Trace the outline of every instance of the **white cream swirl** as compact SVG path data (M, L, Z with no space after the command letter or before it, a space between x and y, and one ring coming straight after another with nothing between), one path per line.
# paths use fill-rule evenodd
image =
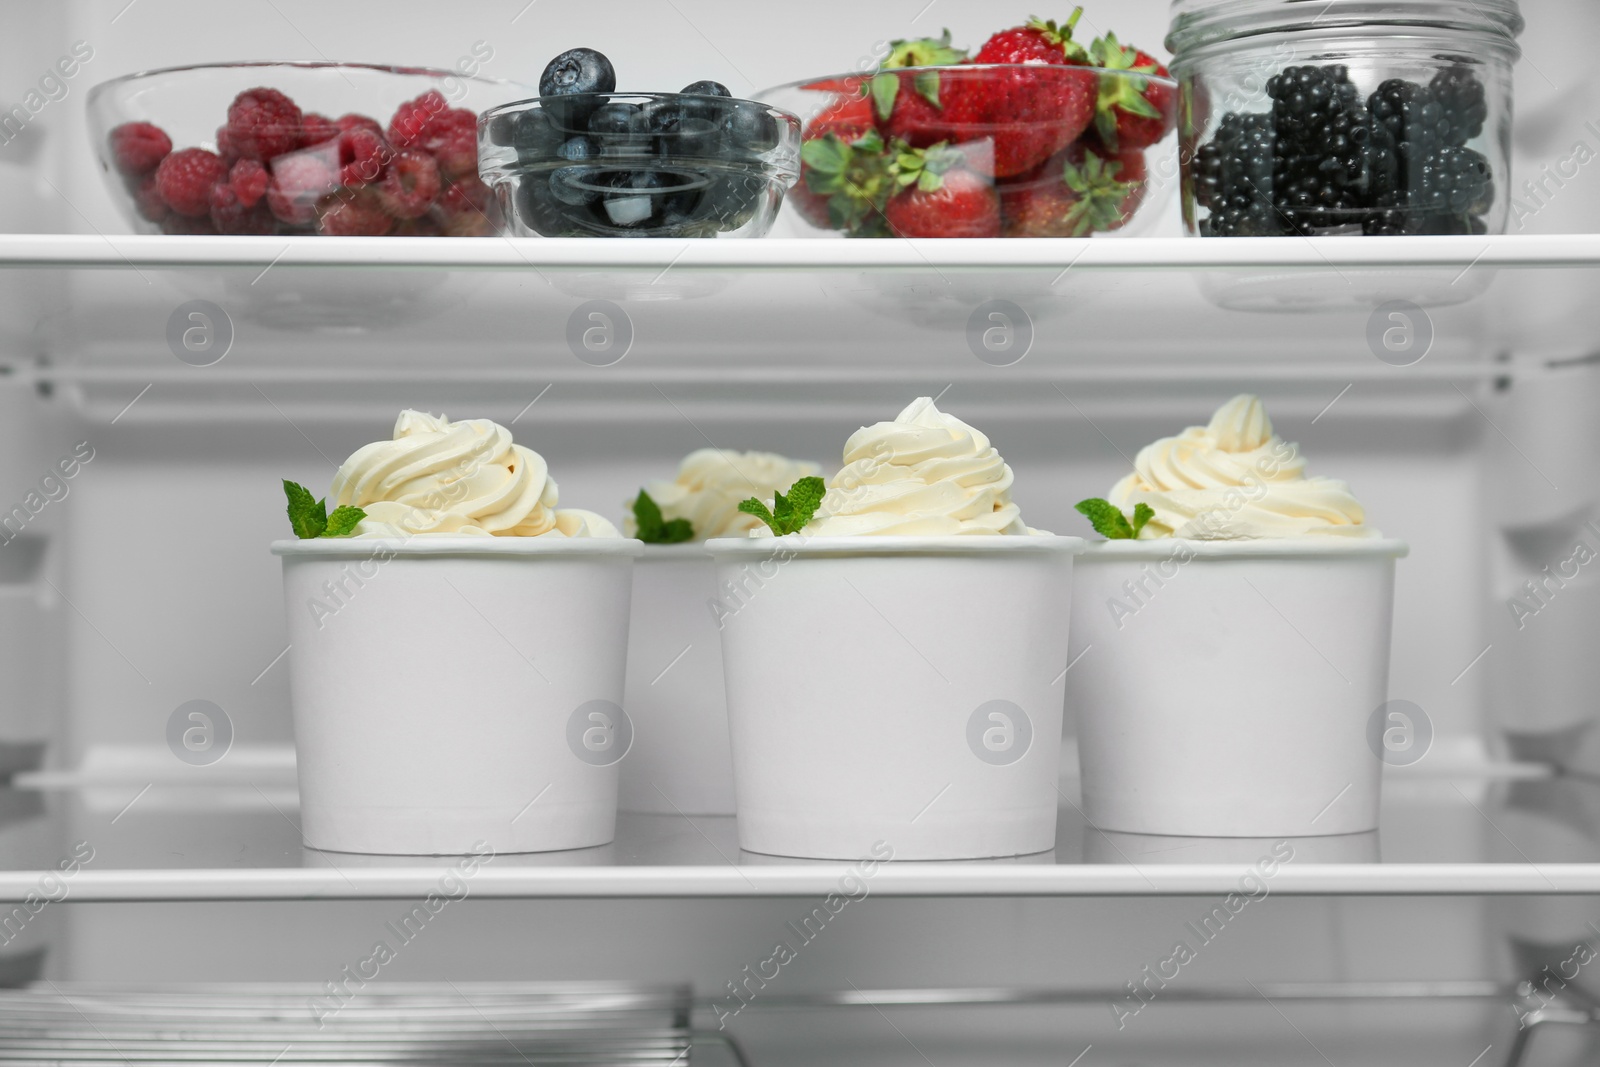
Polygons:
M621 537L614 525L594 512L557 508L559 492L543 457L530 449L513 443L510 431L488 419L451 421L446 418L408 409L399 413L392 440L371 443L355 451L337 471L329 494L332 505L360 506L367 514L355 530L355 536L390 537L436 534L487 536Z
M1161 439L1141 449L1135 461L1135 472L1121 479L1107 499L1128 514L1140 502L1152 507L1156 516L1141 530L1141 538L1177 537L1200 540L1237 540L1304 536L1377 537L1380 533L1365 524L1365 511L1342 480L1307 476L1298 447L1277 437L1259 397L1242 393L1221 406L1206 427L1191 427L1174 437Z
M939 411L930 397L916 399L893 420L858 429L846 442L843 467L831 480L816 518L803 531L810 536L875 536L1025 535L1035 533L1022 522L1018 506L1011 501L1012 471L984 434L953 416Z
M706 448L691 453L682 460L675 481L652 481L643 488L661 509L664 520L685 519L691 524L695 540L745 535L762 525L760 519L737 510L740 502L753 496L770 501L775 492L785 492L801 478L821 475L820 466L767 452L740 452ZM624 528L628 536L636 536L636 523L630 514L625 520Z

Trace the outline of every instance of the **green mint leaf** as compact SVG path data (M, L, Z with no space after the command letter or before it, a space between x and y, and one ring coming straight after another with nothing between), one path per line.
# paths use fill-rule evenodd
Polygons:
M1154 509L1145 503L1141 502L1135 505L1131 526L1133 538L1137 538L1142 530L1155 516Z
M769 527L775 535L780 535L784 532L780 528L774 515L763 502L756 498L752 497L741 502L738 506L739 511L756 517Z
M658 505L654 502L647 492L641 489L632 506L632 510L637 527L636 534L639 540L649 543L659 543L663 525L663 517Z
M811 476L800 480L791 487L786 501L789 512L789 524L787 532L800 532L812 521L826 494L826 483L821 477Z
M319 501L303 486L288 480L283 480L283 487L288 502L287 513L293 531L297 537L304 539L319 537L327 527L327 519L325 501Z
M653 544L674 544L691 540L694 535L692 524L686 519L680 517L666 522L659 507L646 491L641 490L632 507L637 529L636 534L639 540Z
M327 518L325 530L319 536L326 537L342 537L350 535L356 527L366 516L365 511L357 506L338 506Z
M869 84L876 112L880 120L887 120L892 113L900 86L898 75L890 73L883 73L872 78Z
M1101 498L1090 498L1075 504L1075 509L1087 518L1097 533L1109 540L1134 539L1134 530L1127 518L1118 508Z

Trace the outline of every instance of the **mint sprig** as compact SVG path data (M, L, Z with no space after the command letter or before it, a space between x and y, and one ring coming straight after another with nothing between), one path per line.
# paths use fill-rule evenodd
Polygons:
M295 535L302 539L325 537L342 537L350 535L366 515L362 508L351 506L338 506L331 515L327 513L325 499L316 499L309 490L295 482L284 480L283 486L287 500L287 514Z
M821 477L811 476L799 480L790 489L788 494L775 493L773 506L770 510L763 502L753 497L745 500L737 506L740 512L755 516L768 526L777 537L801 531L811 522L826 493L826 484Z
M1075 509L1089 520L1095 531L1109 540L1137 539L1140 532L1155 516L1154 510L1147 504L1141 502L1135 506L1131 520L1118 508L1102 498L1090 498L1076 504Z
M652 544L674 544L689 541L695 536L692 526L688 519L680 518L665 521L660 508L645 490L641 490L632 506L637 530L636 535L639 540Z

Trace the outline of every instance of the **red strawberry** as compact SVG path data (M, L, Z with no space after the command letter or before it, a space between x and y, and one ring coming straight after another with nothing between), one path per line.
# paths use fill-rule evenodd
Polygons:
M806 141L801 145L802 177L794 192L802 194L794 200L798 211L819 228L842 230L852 236L878 236L883 234L883 204L896 189L894 154L874 129L870 129L850 142L833 132Z
M992 141L993 174L1000 179L1024 174L1074 141L1088 128L1094 117L1099 78L1093 70L1070 64L1032 64L1026 66L954 69L944 76L943 98L953 140L964 142Z
M989 38L972 59L977 63L1012 64L1036 63L1088 65L1089 57L1084 48L1072 39L1072 33L1083 12L1078 6L1063 24L1031 18L1025 25L998 32Z
M897 183L903 188L884 206L884 215L891 231L899 237L997 237L1001 231L1000 200L989 178L967 168L965 155L961 150L942 145L924 150L914 149L901 153L896 162Z
M1148 190L1147 170L1142 151L1125 149L1114 154L1102 146L1079 143L1069 147L1021 180L1000 188L1004 237L1086 237L1092 233L1118 230L1130 220Z
M1141 149L1157 143L1174 127L1176 119L1174 87L1134 75L1143 73L1166 79L1169 70L1151 56L1135 48L1122 46L1113 33L1107 33L1105 37L1094 41L1090 49L1096 65L1109 70L1131 73L1102 77L1096 108L1095 125L1102 141L1114 149Z
M898 139L916 147L925 147L949 138L941 95L941 74L934 70L905 71L901 68L922 68L954 65L965 59L965 52L951 46L949 30L945 30L941 37L892 42L890 53L883 62L883 71L867 82L878 126L886 139Z
M803 140L821 139L831 133L849 144L875 128L872 106L868 98L857 90L847 94L842 94L807 124Z
M822 229L845 229L853 231L880 218L873 200L881 200L888 181L886 147L876 130L870 98L864 92L864 79L849 79L850 84L837 80L828 84L842 86L834 100L808 124L803 135L801 178L788 196L795 209L811 224Z

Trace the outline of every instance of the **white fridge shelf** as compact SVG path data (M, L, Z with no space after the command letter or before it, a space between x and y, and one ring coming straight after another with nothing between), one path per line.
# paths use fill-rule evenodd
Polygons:
M1600 267L1600 234L1409 237L1360 240L1340 237L1203 240L1176 238L973 240L896 239L872 240L772 238L739 241L671 240L397 238L0 234L0 268L168 269L194 267L433 269L695 271L971 270L1234 270L1277 268L1387 270L1402 268L1483 268L1554 269Z
M301 847L293 782L281 760L249 781L229 775L204 786L127 778L84 786L36 776L41 785L0 794L0 902L22 902L64 863L92 852L64 881L73 901L390 899L426 897L454 869L474 896L485 898L709 898L826 897L857 864L786 859L740 852L733 818L622 814L613 845L558 853L493 856L463 876L456 858L367 856L321 852ZM1165 838L1103 833L1088 826L1076 807L1073 783L1064 783L1056 848L1040 855L976 862L887 862L866 879L871 894L889 897L976 897L1217 896L1251 891L1250 873L1274 895L1534 895L1600 893L1600 783L1548 776L1535 767L1470 768L1452 777L1392 776L1378 833L1290 840L1293 856L1264 876L1261 865L1279 844L1274 840Z

